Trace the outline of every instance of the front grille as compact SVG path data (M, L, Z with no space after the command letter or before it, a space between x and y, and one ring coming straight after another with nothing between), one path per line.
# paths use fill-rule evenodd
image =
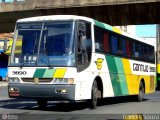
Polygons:
M53 78L38 78L38 83L48 83L52 82ZM24 82L31 83L35 83L35 79L33 78L22 78L20 79Z

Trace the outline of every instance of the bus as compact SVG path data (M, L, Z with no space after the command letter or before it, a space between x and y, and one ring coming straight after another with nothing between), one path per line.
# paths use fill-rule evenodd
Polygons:
M11 33L3 33L1 34L0 35L0 81L4 80L8 81L8 62L10 57L11 49L13 41L13 34ZM21 40L17 40L16 45L17 46L21 47ZM17 52L19 51L14 51Z
M154 50L154 46L144 42L116 28L109 25L87 17L70 15L53 15L49 16L43 16L19 19L16 24L10 62L9 63L9 70L8 77L9 81L8 88L9 97L14 98L32 98L36 100L39 107L43 108L47 106L47 102L51 100L56 101L89 101L91 108L96 108L98 101L103 98L110 97L133 95L137 101L142 101L144 93L145 94L153 93L155 91L156 81L156 67ZM16 42L20 39L22 44L22 47L16 46ZM17 50L20 52L15 52Z
M8 62L11 48L12 44L12 38L6 38L8 39L2 38L4 39L0 38L0 81L5 80L7 80L8 64Z

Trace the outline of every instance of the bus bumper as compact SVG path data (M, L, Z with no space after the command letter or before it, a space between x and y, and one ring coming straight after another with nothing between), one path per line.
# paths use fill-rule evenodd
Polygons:
M18 84L10 84L8 85L8 89L9 97L14 98L22 97L22 98L26 97L24 98L42 99L55 100L57 101L58 100L75 100L75 85L59 85L51 84L53 85L49 84L24 84L20 83Z

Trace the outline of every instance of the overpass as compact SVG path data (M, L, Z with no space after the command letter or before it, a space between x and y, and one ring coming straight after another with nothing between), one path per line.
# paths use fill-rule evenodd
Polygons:
M109 24L112 25L121 25L142 24L155 24L160 23L160 17L159 13L160 9L160 0L22 0L24 1L12 0L15 2L1 2L0 5L0 32L10 32L14 30L15 23L17 19L36 16L47 15L67 14L85 16L90 17Z

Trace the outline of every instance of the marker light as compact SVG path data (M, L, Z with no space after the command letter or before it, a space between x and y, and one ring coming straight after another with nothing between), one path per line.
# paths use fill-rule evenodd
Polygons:
M55 78L53 81L54 84L73 84L74 83L74 79L72 78Z
M9 83L20 83L20 82L19 78L15 77L17 78L8 78Z

